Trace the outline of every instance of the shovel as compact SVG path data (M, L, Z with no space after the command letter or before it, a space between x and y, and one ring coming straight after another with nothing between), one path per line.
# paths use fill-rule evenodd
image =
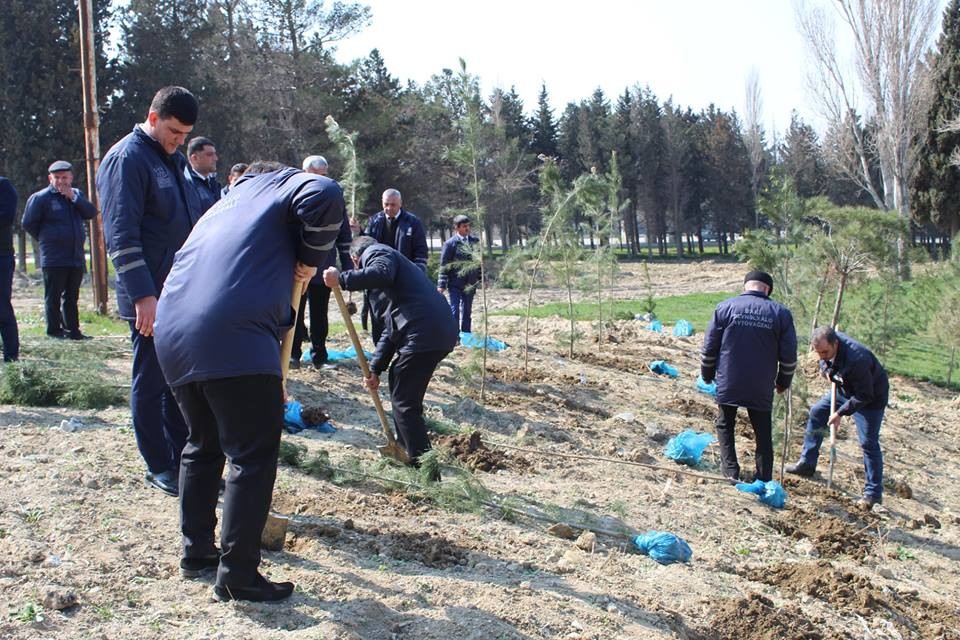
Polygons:
M406 451L397 444L387 419L378 391L374 389L368 389L374 404L385 436L388 444L377 448L382 457L388 457L405 464L410 464L410 459ZM354 326L348 309L339 286L333 286L332 290L334 294L352 342L357 354L357 358L365 378L369 378L371 374L359 337Z
M837 454L836 451L836 428L835 424L831 424L830 429L830 452L828 473L827 486L829 490L832 486L833 472ZM831 383L831 416L836 412L836 382Z
M788 457L788 445L789 441L790 427L792 420L792 391L789 387L786 392L786 411L783 435L783 441L780 470L780 484L782 485L784 480L785 466L785 462Z
M294 311L293 325L282 338L280 360L281 358L282 384L285 392L289 369L289 364L292 352L292 345L297 325L299 320L298 315L299 306L302 295L303 287L303 283L294 281L291 296L291 305Z

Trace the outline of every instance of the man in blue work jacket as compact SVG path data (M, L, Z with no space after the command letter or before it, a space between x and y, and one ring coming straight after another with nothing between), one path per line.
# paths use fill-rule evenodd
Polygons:
M355 269L341 274L334 266L323 271L324 282L331 287L337 286L349 291L366 290L369 295L371 312L384 327L369 364L372 375L363 382L371 390L379 389L379 375L389 368L389 385L397 442L404 447L413 465L418 465L419 456L431 448L423 415L423 400L429 382L436 367L456 345L457 329L450 315L446 302L420 268L391 247L378 243L371 236L360 236L351 243L350 253Z
M39 243L40 263L44 280L46 334L52 338L87 339L80 331L78 308L79 292L84 273L85 257L84 245L86 236L85 221L97 216L96 208L79 189L73 187L73 172L71 163L61 160L52 163L48 169L49 186L31 195L25 207L22 226Z
M221 189L216 172L218 157L215 145L209 138L199 136L191 139L187 146L187 165L185 169L185 176L194 186L197 190L203 212L205 212L221 198Z
M787 308L769 298L773 290L773 277L766 272L755 270L746 273L742 294L725 300L718 305L707 328L701 353L701 375L707 384L716 379L717 389L718 416L715 423L719 442L721 473L732 480L771 480L773 467L772 422L773 392L783 393L791 384L796 367L797 341L792 315ZM755 435L755 471L752 478L741 478L735 445L735 426L738 407L746 407Z
M155 326L156 352L162 369L189 425L189 438L182 455L180 471L181 525L183 541L182 575L193 578L216 568L215 598L222 600L272 601L288 597L294 588L291 582L272 583L258 572L260 539L271 502L283 422L283 393L280 357L280 338L294 323L290 292L293 279L306 285L335 244L346 206L338 183L272 162L255 162L234 184L230 192L205 214L177 255L158 304ZM223 498L220 552L214 542L219 483L226 459L229 463Z
M831 413L831 393L827 393L811 407L806 428L803 450L797 463L786 468L789 473L809 477L815 472L824 433L832 425L837 427L842 416L852 416L857 429L858 439L863 452L865 483L863 495L856 505L866 512L882 502L883 484L883 458L879 443L879 434L889 396L889 383L886 371L874 354L861 343L829 326L815 328L811 338L811 346L820 358L819 366L822 376L837 385L836 410Z
M146 120L114 145L104 157L97 175L97 186L102 208L106 246L116 271L116 295L120 316L130 322L133 347L131 410L138 447L147 467L146 481L169 495L177 496L180 457L187 435L187 427L158 365L153 340L153 330L157 301L176 253L203 212L196 190L185 178L186 159L178 150L196 122L199 106L195 97L183 87L170 86L160 89L152 100Z
M465 215L458 215L453 219L455 233L443 245L440 258L437 290L442 294L448 291L451 314L460 331L470 333L472 325L472 306L477 285L480 280L480 268L472 252L472 247L479 243L479 238L470 234L470 218Z
M16 216L18 196L11 182L0 175L0 338L3 344L3 362L17 361L19 357L19 337L17 323L12 303L12 285L15 262L13 239L13 224Z

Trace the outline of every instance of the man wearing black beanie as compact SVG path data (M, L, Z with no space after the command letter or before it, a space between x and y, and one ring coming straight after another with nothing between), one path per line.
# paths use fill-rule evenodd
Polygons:
M718 415L716 425L721 457L721 473L732 480L751 480L741 477L735 446L735 421L738 407L746 407L756 437L755 470L753 480L771 481L773 466L772 426L771 416L774 388L779 394L789 388L796 367L797 353L797 340L791 312L784 306L770 299L774 283L771 275L758 269L746 273L742 294L723 301L717 307L707 329L701 354L701 374L705 382L717 381Z

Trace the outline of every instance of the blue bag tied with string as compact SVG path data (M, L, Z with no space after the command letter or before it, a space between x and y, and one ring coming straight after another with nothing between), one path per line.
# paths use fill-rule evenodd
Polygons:
M771 481L765 482L761 480L756 480L751 483L739 483L734 486L738 491L742 492L755 494L762 503L777 509L782 509L785 505L787 494L781 485L776 481Z
M696 382L696 386L697 390L701 392L715 397L717 392L717 387L716 382L707 383L703 380L702 375L698 375Z
M673 332L673 336L685 337L692 336L694 333L693 325L689 322L681 319L674 325Z
M689 562L692 556L692 550L686 541L672 533L652 531L636 536L631 540L641 553L648 555L660 564L671 564L677 562Z
M665 449L665 455L678 463L693 466L698 464L705 449L716 440L714 434L696 432L691 429L687 429L669 440Z
M483 348L485 342L487 351L493 351L498 352L506 349L507 345L502 341L488 336L485 341L480 337L468 332L460 332L459 335L461 345L467 348Z
M322 433L331 433L337 431L329 422L325 422L318 424L306 423L302 415L303 408L301 403L295 400L291 400L286 402L284 409L284 428L288 433L295 434L307 429L312 429Z
M663 360L655 360L650 363L649 367L652 372L661 375L667 375L672 378L677 378L679 374L679 370L674 367Z
M663 332L663 327L661 321L655 319L650 321L647 326L647 330L655 332Z

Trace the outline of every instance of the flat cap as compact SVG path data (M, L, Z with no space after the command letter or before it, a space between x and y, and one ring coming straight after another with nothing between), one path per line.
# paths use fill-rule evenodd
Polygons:
M751 281L758 281L767 285L772 293L774 283L773 278L769 273L759 270L750 270L744 278L744 283Z
M72 166L69 162L62 160L58 160L49 165L48 169L48 173L53 173L63 171L72 171Z

